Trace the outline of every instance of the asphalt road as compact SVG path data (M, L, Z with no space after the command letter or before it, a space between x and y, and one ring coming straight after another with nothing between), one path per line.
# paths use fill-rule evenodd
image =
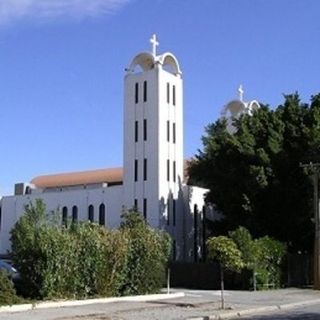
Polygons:
M249 320L319 320L320 318L320 305L312 305L314 306L309 306L296 308L289 310L273 313L266 315L261 315L243 318L241 317L238 319Z

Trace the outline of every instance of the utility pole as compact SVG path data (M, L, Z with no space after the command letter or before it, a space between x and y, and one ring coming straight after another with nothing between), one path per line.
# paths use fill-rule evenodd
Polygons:
M320 213L319 206L319 179L320 163L314 163L310 162L309 164L300 164L300 167L309 169L312 173L314 193L314 220L315 226L314 249L314 261L313 265L314 269L314 283L313 288L320 291L320 218L319 211Z

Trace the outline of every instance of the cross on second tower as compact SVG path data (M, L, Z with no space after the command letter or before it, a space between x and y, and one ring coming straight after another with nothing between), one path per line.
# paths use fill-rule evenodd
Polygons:
M243 100L244 92L243 87L241 83L238 89L239 96L239 100L243 102Z

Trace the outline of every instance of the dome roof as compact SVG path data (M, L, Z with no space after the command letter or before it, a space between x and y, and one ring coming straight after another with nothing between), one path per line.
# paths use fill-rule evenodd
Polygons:
M245 102L238 100L231 100L223 109L223 113L222 111L223 116L227 116L227 114L228 112L231 117L237 117L239 114L244 113L247 107Z
M139 53L139 54L135 56L131 63L128 71L134 72L135 68L138 66L140 66L143 71L147 71L152 69L154 66L154 58L152 54L145 52L141 53Z
M131 72L135 72L137 66L139 66L144 72L150 70L154 68L156 64L160 65L168 71L176 75L181 75L182 73L178 62L175 56L171 53L167 52L161 55L155 57L150 53L146 52L142 52L135 56L132 61L128 69L126 70L130 73Z
M157 57L157 59L159 62L163 67L168 66L172 69L173 73L177 75L181 75L182 74L178 61L174 55L168 52L165 53Z

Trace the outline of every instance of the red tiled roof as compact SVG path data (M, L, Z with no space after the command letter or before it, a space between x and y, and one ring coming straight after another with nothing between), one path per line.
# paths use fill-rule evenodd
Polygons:
M97 184L102 183L110 183L108 184L121 183L123 180L123 167L117 167L115 168L110 168L77 172L63 173L60 174L44 175L36 177L31 180L31 184L38 188L50 188L71 186L82 185ZM188 172L189 160L184 160L184 180L187 181L188 179Z
M84 185L100 183L118 183L123 181L123 168L119 167L117 168L113 168L93 170L87 171L66 173L49 175L44 175L36 177L30 182L38 188L42 188L59 187L79 185Z

